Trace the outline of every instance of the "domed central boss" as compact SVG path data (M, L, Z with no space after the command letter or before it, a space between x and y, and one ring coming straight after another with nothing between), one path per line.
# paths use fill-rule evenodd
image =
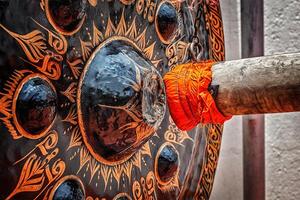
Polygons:
M160 75L153 66L138 50L131 42L124 39L125 40L115 40L107 42L98 47L89 59L85 68L79 84L78 97L78 114L80 127L86 146L95 158L99 161L108 164L114 164L122 162L131 155L149 139L161 123L165 110L165 93L162 79Z

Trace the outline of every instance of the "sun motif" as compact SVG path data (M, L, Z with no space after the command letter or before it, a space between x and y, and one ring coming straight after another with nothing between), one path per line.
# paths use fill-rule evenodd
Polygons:
M77 121L81 117L81 113L77 116L75 105L75 98L78 97L80 92L76 91L78 86L73 81L69 86L62 94L67 97L74 106L72 106L64 121L74 125L70 131L71 135L68 151L73 150L74 153L70 159L74 159L79 156L79 168L77 173L81 173L85 166L89 173L89 183L96 177L102 177L106 189L112 176L119 186L123 175L130 181L133 168L142 169L142 163L146 164L143 157L147 156L152 158L150 142L147 142L136 152L118 162L113 162L109 163L95 158L83 143L88 144L88 142L84 142L84 139L79 131L83 129ZM120 20L116 26L113 24L111 18L109 17L106 25L105 32L102 33L93 22L91 33L87 32L90 37L86 37L90 40L84 40L80 38L80 42L81 60L69 62L74 64L69 65L73 74L76 79L79 79L79 75L81 70L76 64L89 63L88 60L93 52L94 47L100 48L111 41L118 40L127 41L145 55L147 59L149 59L154 66L158 65L161 60L154 55L154 49L155 43L148 39L146 41L147 27L142 31L138 32L138 28L135 17L131 22L126 23L123 9L123 11ZM120 128L121 132L133 128L138 131L140 125L141 117L134 106L133 107L134 102L127 102L130 104L119 107L113 109L123 109L132 117L135 122L126 125ZM141 84L141 77L139 73L140 70L145 70L140 66L136 66L136 82L131 81L131 87L136 91L140 90ZM144 133L147 132L144 128L140 130ZM98 105L101 107L110 107L106 105Z
M87 61L87 66L89 63L88 58L90 58L92 52L91 48L96 47L99 49L112 41L118 40L127 41L145 55L155 67L160 61L160 59L154 58L154 50L155 42L151 42L150 40L146 41L147 28L139 33L135 17L130 23L126 24L123 10L121 17L117 26L114 26L110 17L108 18L105 33L100 32L93 21L93 27L92 34L87 34L92 36L91 40L87 41L80 40L82 56L83 62ZM90 154L92 150L87 150L86 146L82 146L79 154L80 160L79 172L85 165L89 166L90 174L90 182L97 171L100 172L100 177L104 177L105 188L111 175L119 185L122 174L123 175L130 179L133 168L134 167L141 169L142 165L142 157L147 156L152 157L149 142L146 142L138 151L117 162L115 161L110 163L105 161L104 159L95 159L96 153L92 152L93 156ZM120 132L124 132L128 129L135 129L137 133L137 140L143 140L140 135L153 131L151 127L143 127L142 117L136 108L137 102L133 100L122 106L111 106L98 104L99 107L118 109L124 110L133 120L133 122L126 124L120 128ZM140 71L145 69L141 66L135 66L136 75L135 80L129 80L128 83L138 93L141 88L141 78ZM78 134L78 127L75 127L76 131L72 134L71 138L75 139L70 141L70 146L74 147L76 146L73 141L78 144L78 142L84 140L80 134ZM79 114L79 118L83 117L80 111L80 102L77 103ZM80 125L81 132L84 132L84 128ZM77 98L80 97L80 90L77 94ZM85 140L85 144L89 146L89 142ZM78 120L82 122L82 119Z

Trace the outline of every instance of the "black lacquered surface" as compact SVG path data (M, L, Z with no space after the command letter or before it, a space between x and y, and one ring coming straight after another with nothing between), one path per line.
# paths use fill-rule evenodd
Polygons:
M207 165L204 161L207 143L201 137L207 130L185 132L178 129L170 117L165 102L164 88L161 77L178 64L191 61L190 45L194 34L195 10L190 9L188 2L132 0L64 0L25 0L0 1L0 167L0 199L27 199L76 198L81 199L84 193L86 200L108 199L174 199L183 193L184 199L192 198L200 186L202 167ZM203 0L200 6L200 27L198 35L204 50L201 60L211 58L213 52L222 52L222 49L210 50L221 46L210 42L209 35L214 29L209 29L209 14L210 4ZM219 146L211 148L213 153ZM74 184L68 180L77 180ZM213 37L215 42L219 37Z

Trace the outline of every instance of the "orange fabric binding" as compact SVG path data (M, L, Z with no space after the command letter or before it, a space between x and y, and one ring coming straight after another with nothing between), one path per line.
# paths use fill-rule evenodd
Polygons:
M165 75L164 78L167 96L167 100L171 115L176 125L182 130L189 130L195 127L198 123L205 124L223 124L227 120L231 118L231 116L225 116L218 110L213 98L208 89L212 79L212 75L211 68L214 63L213 61L204 61L199 63L190 63L179 65Z

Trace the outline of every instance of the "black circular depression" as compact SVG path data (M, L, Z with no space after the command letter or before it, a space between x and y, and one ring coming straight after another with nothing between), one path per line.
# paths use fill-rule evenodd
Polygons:
M16 114L18 122L24 130L32 135L38 135L50 126L54 119L56 115L57 107L57 95L48 82L38 77L34 77L25 82L20 91L17 98L16 103Z
M84 19L85 15L87 0L47 0L48 6L48 12L50 16L50 21L51 19L53 23L54 21L55 27L53 28L58 28L65 32L72 32L76 30Z
M79 86L80 90L79 115L79 120L82 121L82 131L85 143L92 154L101 161L120 161L138 149L141 145L145 143L158 127L162 121L165 109L165 95L162 78L149 61L134 47L128 41L118 40L113 40L95 51L86 66L84 75Z
M163 2L159 7L158 11L157 9L156 19L155 24L156 22L156 30L161 39L163 43L168 43L176 36L178 27L178 19L177 12L175 8L171 3L167 2Z
M77 181L73 179L68 179L61 183L54 193L52 200L85 200L84 191L81 184Z
M166 145L161 151L158 158L157 165L157 170L159 177L161 181L165 182L169 181L172 177L174 177L178 169L179 159L178 160L178 155L174 147L170 145Z

